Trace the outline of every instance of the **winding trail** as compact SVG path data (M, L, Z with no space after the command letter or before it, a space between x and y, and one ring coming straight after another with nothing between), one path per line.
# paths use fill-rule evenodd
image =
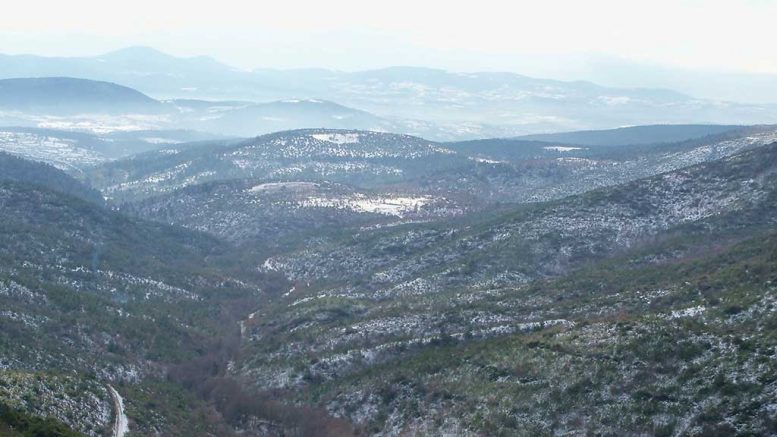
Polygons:
M107 385L110 393L113 400L115 417L112 429L112 437L124 437L128 430L128 419L124 411L123 399L115 389L111 385Z

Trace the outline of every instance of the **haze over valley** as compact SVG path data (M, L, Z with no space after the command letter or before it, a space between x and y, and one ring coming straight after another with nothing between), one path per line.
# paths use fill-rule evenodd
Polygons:
M390 67L377 70L350 72L322 69L241 71L207 57L179 58L146 47L130 47L95 57L61 58L30 56L0 56L0 119L6 124L93 132L186 129L242 137L304 127L360 129L412 134L433 140L446 141L652 124L769 124L777 112L777 106L769 104L750 104L699 98L664 88L614 88L581 81L569 82L528 77L519 74L482 72L455 73L437 69L410 67ZM73 92L81 93L81 98L73 99Z

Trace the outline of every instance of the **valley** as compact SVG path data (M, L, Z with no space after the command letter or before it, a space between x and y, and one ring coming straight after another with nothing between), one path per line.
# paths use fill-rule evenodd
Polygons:
M777 434L777 110L774 105L711 100L664 88L626 88L492 71L407 67L363 68L239 69L208 57L178 57L145 47L131 47L99 55L68 57L0 54L0 435L13 437L264 436L756 436Z
M571 134L564 138L500 139L444 143L406 135L348 129L301 129L244 139L204 139L183 136L174 141L146 141L148 149L126 156L106 136L8 128L2 155L0 249L0 399L13 410L51 418L84 435L400 435L408 433L470 435L536 435L639 432L651 435L704 435L731 432L759 434L774 428L775 367L775 209L777 205L777 130L772 126L734 126L667 130L657 127L636 129L633 143L616 144L607 138L629 138L630 131ZM140 138L162 138L163 132L139 132L123 139L128 146Z

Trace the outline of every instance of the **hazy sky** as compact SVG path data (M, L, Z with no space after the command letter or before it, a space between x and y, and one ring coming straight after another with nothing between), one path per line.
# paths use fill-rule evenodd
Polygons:
M101 0L24 0L4 5L0 20L0 52L57 55L92 55L130 45L147 45L178 55L209 55L240 68L317 66L350 70L391 65L422 65L444 67L456 70L525 70L527 59L553 59L559 54L570 60L580 56L603 55L682 67L777 73L777 0L663 0L637 1L619 0L535 1L339 0L317 1L282 0L273 2L224 0L213 2L150 0L119 1Z

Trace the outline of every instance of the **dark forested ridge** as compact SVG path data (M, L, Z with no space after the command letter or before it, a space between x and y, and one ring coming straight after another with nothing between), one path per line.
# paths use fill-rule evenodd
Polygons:
M743 126L733 125L691 125L674 124L668 125L637 126L605 130L578 131L563 133L536 134L519 137L517 139L528 141L556 142L579 145L600 146L633 145L678 142L701 137L716 135L735 130Z
M233 427L242 427L246 412L274 421L274 428L350 429L348 423L341 423L315 408L304 411L267 400L267 396L232 381L225 367L239 340L239 320L287 281L272 275L256 273L230 245L201 233L127 217L103 207L38 186L4 181L0 186L3 219L0 225L0 303L4 309L0 321L0 396L17 409L57 418L86 435L102 435L109 424L113 406L105 385L111 381L124 396L133 431L140 433L188 436L206 432L229 436ZM221 396L228 393L239 401L227 404Z
M66 174L62 171L46 164L34 162L6 153L0 152L0 181L12 181L40 186L98 204L103 204L103 199L100 192Z
M93 113L103 112L108 113L135 112L143 112L159 110L159 102L133 89L112 83L67 77L43 77L41 78L17 78L0 80L0 107L11 108L18 110L33 110L67 114L80 112Z

